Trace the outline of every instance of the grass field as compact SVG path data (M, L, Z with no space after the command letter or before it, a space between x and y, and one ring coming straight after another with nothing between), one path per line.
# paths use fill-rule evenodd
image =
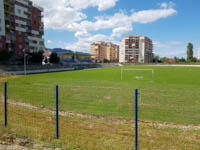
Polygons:
M19 76L1 80L1 82L8 81L8 99L13 102L21 102L44 107L55 109L55 86L59 84L59 106L61 110L75 113L90 114L112 117L134 119L134 89L138 87L139 93L139 120L144 121L173 124L178 125L200 125L200 68L194 67L159 67L135 66L133 67L122 67L124 68L147 69L154 69L154 81L151 80L151 72L145 71L126 71L123 75L123 80L121 80L121 67L106 68L76 71L53 73ZM60 142L53 139L44 139L59 145L64 145L69 148L74 149L95 149L116 150L127 149L133 145L132 129L130 128L132 124L117 124L111 121L91 119L85 119L77 117L62 117L61 121L62 127L62 137ZM199 135L200 131L191 129L187 130L177 129L169 127L162 128L149 125L141 124L139 130L139 140L141 149L145 150L158 149L167 150L171 149L176 150L196 150L200 148ZM44 113L39 111L33 113L29 110L17 108L10 106L10 111L11 121L15 123L11 125L13 126L19 123L19 127L13 131L31 138L39 138L43 139L44 136L54 137L55 126L53 126L55 118L51 116L46 119ZM18 116L23 116L24 113L27 120L31 121L17 120ZM31 132L22 129L30 125ZM49 125L43 132L39 132L44 128L45 124ZM135 76L143 76L143 79L135 79ZM2 95L3 86L1 83L0 89ZM38 125L37 119L42 120Z
M151 80L151 72L146 71L142 72L127 71L123 74L124 78L121 82L121 67L88 70L65 72L33 75L23 76L9 80L9 88L8 93L11 99L14 99L20 101L28 102L32 104L53 107L55 106L55 85L60 85L60 106L62 110L109 116L130 118L133 116L134 90L137 87L140 93L139 98L139 120L149 120L161 122L169 122L185 124L200 124L199 114L200 110L200 68L192 67L143 67L139 66L131 68L154 69L155 75L154 81ZM133 78L135 75L144 76L144 79L137 80ZM32 82L36 84L23 84Z
M35 145L45 144L46 145L50 145L51 150L59 147L65 150L128 150L133 147L133 137L134 135L130 128L130 124L124 124L116 122L104 120L84 118L78 117L61 117L60 122L60 140L55 140L55 117L51 114L18 107L9 106L10 110L9 113L8 128L4 128L2 125L2 108L0 111L0 141L12 142L13 138L12 136L17 134L19 137L26 138L30 139L31 143L35 143ZM157 149L162 150L199 150L200 130L188 130L172 128L163 128L141 124L139 126L139 150L153 150ZM31 144L27 143L28 148L33 148ZM44 148L34 148L38 150L42 150ZM1 102L0 105L1 108Z

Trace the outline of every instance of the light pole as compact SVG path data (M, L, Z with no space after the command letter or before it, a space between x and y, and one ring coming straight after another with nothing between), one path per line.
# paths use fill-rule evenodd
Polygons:
M24 55L24 75L28 74L26 72L26 51L27 50L23 49Z

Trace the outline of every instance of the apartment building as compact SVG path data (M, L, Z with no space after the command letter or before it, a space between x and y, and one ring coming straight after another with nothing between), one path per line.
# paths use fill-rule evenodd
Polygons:
M42 37L44 33L44 25L42 21L42 17L43 8L40 7L33 4L32 1L28 0L1 0L0 3L0 50L7 50L13 52L13 55L17 58L21 58L24 54L24 49L28 52L35 52L40 50L44 50L44 40Z
M128 62L143 63L147 63L152 62L153 58L153 47L152 40L145 36L141 35L130 35L132 36L127 36L122 39L120 43L119 61L121 63Z
M95 42L93 43L92 43L90 48L91 52L91 55L94 56L97 61L103 61L105 59L109 60L111 62L118 62L119 60L119 46L115 44L114 44L111 42Z
M200 49L199 47L198 54L198 60L200 60Z

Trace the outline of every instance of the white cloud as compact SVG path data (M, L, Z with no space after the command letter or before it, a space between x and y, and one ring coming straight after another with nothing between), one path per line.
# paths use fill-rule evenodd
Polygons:
M127 15L126 11L120 11L111 16L98 16L94 17L95 21L87 20L87 15L83 13L83 9L84 10L90 7L97 7L98 11L102 11L106 10L115 6L118 0L57 0L59 1L51 0L33 0L33 3L37 4L40 6L44 7L44 17L45 29L64 30L74 32L74 36L79 40L75 43L67 44L67 48L70 49L89 50L90 43L94 41L104 41L108 40L110 41L114 41L116 37L121 37L123 34L128 33L133 31L133 23L142 23L144 24L156 21L160 19L170 17L178 12L173 8L175 4L172 2L159 4L160 8L156 9L137 11L131 10L131 15ZM109 35L100 34L92 35L91 32L96 31L104 30L105 29L109 29L113 32Z
M132 27L133 26L127 26L129 27L124 26L126 27L118 27L113 29L112 32L111 38L112 36L112 38L117 37L121 37L123 34L131 32L133 30Z
M114 7L118 0L57 0L33 0L33 3L43 7L44 9L44 17L45 29L53 29L70 30L71 32L70 28L73 24L87 18L87 16L81 11L90 7L98 7L98 10L101 11L106 10L110 8Z
M176 4L174 2L170 1L169 3L166 2L160 3L157 4L162 8L166 9L167 8L173 8Z
M47 43L50 44L53 42L50 40L48 40Z
M99 0L98 6L98 10L101 11L106 10L110 8L114 7L118 0Z
M80 10L87 9L89 7L98 7L98 10L101 11L106 10L115 6L118 0L65 0L67 5L71 7L77 9L75 10Z
M171 41L163 42L157 41L153 41L154 47L160 49L173 49L175 46L175 48L179 48L184 46L187 44L182 41Z
M157 41L153 41L154 47L154 52L158 55L162 57L172 57L176 56L181 57L185 57L186 55L186 51L187 43L183 41L171 41L163 42Z
M169 5L165 2L164 2L160 4L159 4L161 8L167 8L168 6Z
M182 41L170 41L169 44L176 45L181 45L185 43Z
M133 22L142 23L144 24L153 22L157 20L162 18L166 18L173 15L177 13L177 11L175 9L171 8L167 9L163 9L151 10L146 10L133 13L131 17L132 17Z
M86 32L77 32L76 35L77 39L78 37L78 42L73 43L71 44L67 44L65 48L67 49L76 50L87 52L89 52L90 45L92 42L99 41L112 41L110 37L106 35L102 34L100 34L92 35Z

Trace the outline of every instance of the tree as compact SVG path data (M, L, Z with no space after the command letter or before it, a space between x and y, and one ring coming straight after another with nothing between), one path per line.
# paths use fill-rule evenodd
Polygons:
M153 59L153 62L157 62L155 63L161 62L160 57L161 56L155 55Z
M181 62L186 62L185 57L184 59L183 57L178 60Z
M60 59L57 54L58 53L52 53L50 57L50 63L59 63Z
M196 57L193 57L191 61L193 62L197 62L198 61Z
M10 59L11 55L11 53L9 51L5 50L1 50L0 53L0 61L6 61Z
M42 63L42 61L44 58L43 54L44 52L43 51L39 51L39 52L30 53L30 61L34 63Z
M188 43L187 50L187 61L190 62L192 61L193 57L193 44L192 43Z
M160 61L163 63L165 63L165 61L167 58L168 57L164 57L160 58Z
M109 63L109 60L105 58L103 59L103 63Z
M174 63L179 63L179 58L175 56L174 59Z

